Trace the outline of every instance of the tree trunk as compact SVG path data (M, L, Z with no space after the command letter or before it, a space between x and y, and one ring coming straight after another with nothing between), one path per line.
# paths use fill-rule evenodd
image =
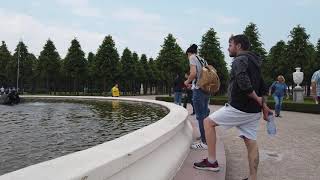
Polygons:
M306 88L307 96L309 97L311 92L310 85L311 84L306 83Z
M53 89L54 91L54 95L56 95L56 81L54 81Z
M21 78L21 89L20 87L21 91L21 94L25 93L24 92L24 84L23 80L25 79Z
M46 86L47 94L49 94L49 83L48 72L46 75Z
M143 88L143 93L145 96L148 92L148 87L149 83L150 82L146 81L143 83L144 89Z
M75 87L76 85L76 79L74 79L73 82L73 87L72 91L74 95L76 91L75 89L77 88Z
M106 92L106 79L104 79L103 82L103 92Z

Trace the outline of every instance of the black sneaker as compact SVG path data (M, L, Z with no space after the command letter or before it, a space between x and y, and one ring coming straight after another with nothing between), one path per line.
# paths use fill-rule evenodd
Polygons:
M220 170L218 163L218 161L215 161L213 164L209 162L207 158L205 160L204 158L201 162L197 162L193 164L195 165L193 167L197 169L203 170L214 171L216 172Z

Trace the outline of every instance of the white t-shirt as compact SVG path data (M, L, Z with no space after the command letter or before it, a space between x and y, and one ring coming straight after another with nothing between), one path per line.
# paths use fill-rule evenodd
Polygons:
M201 72L201 70L203 66L201 63L201 62L205 65L207 65L207 63L204 59L197 55L191 55L189 59L190 65L195 65L196 67L196 77L192 82L192 89L199 89L199 88L196 84L199 80Z

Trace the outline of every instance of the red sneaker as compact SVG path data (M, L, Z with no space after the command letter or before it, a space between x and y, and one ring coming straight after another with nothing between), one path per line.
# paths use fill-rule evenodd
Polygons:
M195 165L193 166L194 168L202 170L215 171L215 172L220 170L218 163L218 161L213 162L215 163L210 163L207 158L205 160L204 158L201 162L197 162L193 164Z

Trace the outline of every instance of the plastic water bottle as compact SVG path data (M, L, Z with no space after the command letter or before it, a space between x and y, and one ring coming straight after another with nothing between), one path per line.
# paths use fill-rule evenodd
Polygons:
M268 120L266 125L267 127L267 132L270 136L274 136L276 133L276 125L274 121L274 117L272 112L271 111L268 115Z

